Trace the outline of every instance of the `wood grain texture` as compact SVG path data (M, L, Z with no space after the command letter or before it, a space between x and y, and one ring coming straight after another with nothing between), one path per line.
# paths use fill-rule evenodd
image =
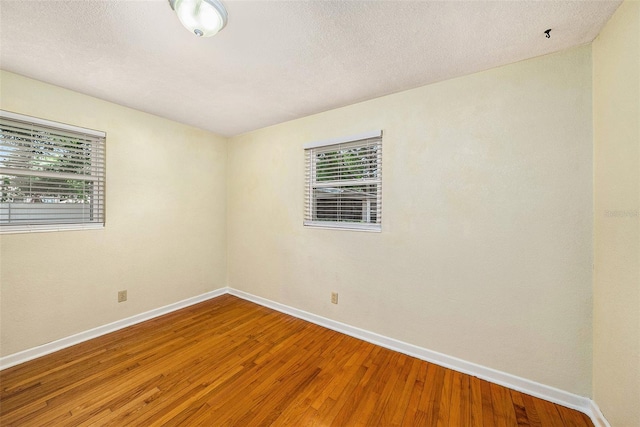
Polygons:
M86 342L0 372L0 426L109 426L196 425L219 426L506 426L593 426L587 415L503 387L386 349L228 295L202 303Z

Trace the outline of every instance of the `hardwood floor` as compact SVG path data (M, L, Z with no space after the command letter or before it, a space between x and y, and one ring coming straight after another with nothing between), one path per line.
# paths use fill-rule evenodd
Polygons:
M199 425L216 426L496 426L593 426L587 415L521 393L350 337L228 295L223 296L98 338L1 372L0 426L104 426Z

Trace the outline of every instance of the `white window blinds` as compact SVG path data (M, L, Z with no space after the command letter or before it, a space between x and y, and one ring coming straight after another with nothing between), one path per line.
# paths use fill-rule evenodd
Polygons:
M0 110L0 231L29 231L80 228L93 228L104 224L105 162L105 133L21 115Z
M377 231L381 230L382 204L382 134L380 130L362 135L330 141L308 144L305 148L306 159L305 166L306 172L304 225Z

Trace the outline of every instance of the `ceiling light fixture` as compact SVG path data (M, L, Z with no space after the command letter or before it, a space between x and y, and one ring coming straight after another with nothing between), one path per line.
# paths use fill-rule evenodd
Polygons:
M227 23L227 12L222 3L218 0L169 0L170 6L176 13L182 24L190 31L200 37L209 37L214 35L224 28Z

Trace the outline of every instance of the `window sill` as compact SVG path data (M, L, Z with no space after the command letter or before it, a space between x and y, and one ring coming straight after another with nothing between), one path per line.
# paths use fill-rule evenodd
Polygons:
M351 231L368 232L372 232L381 233L381 224L366 224L344 223L332 223L328 222L308 221L304 221L303 224L306 227L310 228L331 229Z
M30 226L6 226L4 227L0 226L0 235L9 234L35 233L48 232L72 231L81 230L89 230L104 229L104 224L84 224L80 225L66 224L61 224L56 226L52 225L46 225L40 226L36 225Z

